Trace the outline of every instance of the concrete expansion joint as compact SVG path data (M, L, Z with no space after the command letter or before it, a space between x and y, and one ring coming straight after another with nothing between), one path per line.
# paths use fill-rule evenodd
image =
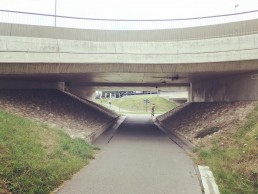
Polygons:
M101 147L106 144L110 143L110 142L114 136L114 134L115 132L124 121L126 117L127 116L120 116L115 120L116 119L112 120L116 122L112 122L111 125L106 128L99 133L98 136L94 136L96 137L92 139L91 143L94 143L92 144L99 146L97 147ZM103 140L104 137L104 141ZM104 144L102 143L104 142Z
M110 142L114 136L110 136L112 137L108 140L107 144L110 143Z

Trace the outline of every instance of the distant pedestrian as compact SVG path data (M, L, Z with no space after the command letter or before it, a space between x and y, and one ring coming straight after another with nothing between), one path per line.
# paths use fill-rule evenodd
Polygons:
M153 104L151 110L151 118L154 118L155 112L155 104Z

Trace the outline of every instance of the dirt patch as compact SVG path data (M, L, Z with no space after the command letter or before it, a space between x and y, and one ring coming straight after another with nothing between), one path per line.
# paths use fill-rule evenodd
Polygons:
M211 128L206 128L202 130L197 132L196 136L193 138L203 138L208 135L212 135L214 133L219 131L221 129L218 127L209 127Z

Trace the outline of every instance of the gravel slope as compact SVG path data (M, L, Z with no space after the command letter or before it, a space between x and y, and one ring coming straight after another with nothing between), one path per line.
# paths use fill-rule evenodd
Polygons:
M191 103L187 105L182 106L182 108L179 107L175 110L160 116L157 118L165 127L169 129L177 132L193 143L196 143L201 141L205 141L205 139L209 138L213 135L219 133L224 133L228 132L236 126L238 122L244 120L249 113L253 110L258 101L242 101L240 102L213 102L195 103ZM202 132L206 132L208 134L202 138L195 137ZM212 132L213 129L217 129L216 132ZM210 131L213 134L209 134Z
M59 91L55 90L0 90L0 108L12 113L37 121L47 124L51 127L56 127L61 129L66 132L73 137L87 138L90 134L99 129L105 125L113 120L114 118L98 110L96 110L77 100Z

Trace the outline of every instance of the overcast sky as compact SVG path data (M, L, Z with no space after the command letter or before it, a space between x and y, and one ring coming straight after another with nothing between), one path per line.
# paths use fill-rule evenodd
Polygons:
M185 18L190 17L207 16L223 14L228 14L236 12L240 12L254 10L258 10L258 0L57 0L57 15L73 16L78 17L103 18L128 19L162 19ZM54 14L55 0L0 0L0 9L2 9L41 13ZM234 5L238 5L236 9Z

